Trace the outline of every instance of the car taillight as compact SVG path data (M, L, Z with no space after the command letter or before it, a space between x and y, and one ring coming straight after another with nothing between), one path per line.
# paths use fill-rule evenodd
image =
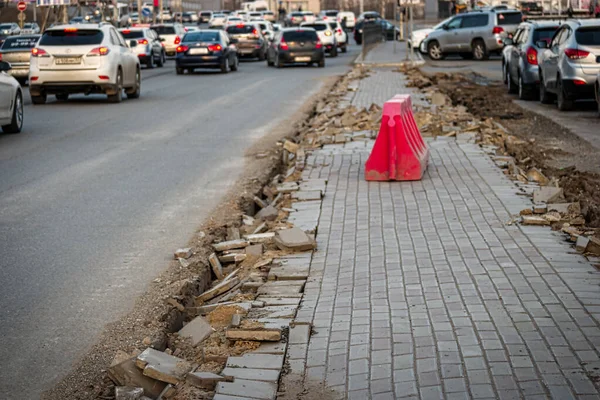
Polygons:
M176 50L177 53L182 53L186 52L189 48L190 47L183 45L181 45L177 47Z
M148 44L148 40L146 39L138 39L138 44L145 45L147 45Z
M332 34L332 32L328 30L324 32L325 36L331 36Z
M322 42L318 41L317 40L315 47L317 49L321 49L323 45L322 46Z
M580 85L585 85L588 83L585 81L580 79L577 79L573 80L573 82L574 84L579 86Z
M181 43L181 40L179 36L176 36L174 41L174 45L175 44L177 45Z
M570 49L568 48L564 50L565 54L569 59L576 60L586 58L589 54L589 52L583 50L575 49Z
M538 65L537 52L537 51L535 48L531 47L529 47L526 52L527 62L531 65Z
M43 49L39 48L33 48L31 51L32 56L35 57L49 57L48 53Z
M105 47L98 47L93 49L86 55L91 56L105 56L109 54L110 52L109 48Z
M307 17L303 17L303 20L306 21L307 19Z
M214 52L220 51L222 50L222 46L219 44L215 44L213 45L209 45L208 48L209 51Z
M121 33L127 34L131 33L131 30L129 29L125 29L121 31L123 32Z
M504 32L504 29L503 28L499 26L495 26L493 29L492 33L495 34L502 34L500 33Z
M258 33L257 29L253 29L252 32L253 35L258 36Z
M0 52L0 61L2 61L2 55Z
M289 50L289 46L288 45L282 37L280 44L280 50Z

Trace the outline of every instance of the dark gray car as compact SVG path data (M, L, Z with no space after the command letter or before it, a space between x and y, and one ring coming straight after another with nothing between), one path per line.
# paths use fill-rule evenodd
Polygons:
M557 21L533 21L520 24L513 38L506 38L504 42L506 46L503 51L502 62L504 83L507 84L509 93L518 93L521 100L533 100L537 97L538 93L539 76L538 71L538 53L541 49L537 46L537 42L542 41L549 42L560 25Z

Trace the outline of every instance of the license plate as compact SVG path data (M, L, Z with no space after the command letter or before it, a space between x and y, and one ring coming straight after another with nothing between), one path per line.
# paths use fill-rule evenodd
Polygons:
M193 55L202 54L208 54L208 49L204 48L194 48L189 50L189 54Z
M311 61L311 57L295 57L295 61L298 62L309 62Z
M55 62L57 65L72 64L80 64L81 62L81 58L77 57L74 57L70 58L57 58L56 57Z

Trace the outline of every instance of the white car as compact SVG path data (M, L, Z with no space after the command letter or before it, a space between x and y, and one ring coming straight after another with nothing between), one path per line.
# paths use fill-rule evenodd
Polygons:
M356 21L356 17L354 13L350 11L340 11L337 15L336 17L338 22L342 25L343 25L344 17L346 20L346 29L352 29L355 27Z
M242 24L245 22L243 18L239 16L230 16L226 18L224 26L225 24L226 28L228 26L240 24Z
M343 54L347 52L348 38L348 34L343 30L341 25L335 20L329 20L327 22L335 33L335 37L337 42L338 48L340 48Z
M173 18L169 10L167 10L163 9L162 13L159 17L158 20L162 22L170 22L174 19Z
M263 20L263 16L261 12L249 12L248 15L248 20L250 21Z
M416 30L411 34L407 44L408 44L409 48L412 47L415 49L419 49L422 53L427 53L427 49L425 47L425 40L430 33L440 28L452 19L452 17L443 21L431 28L422 29Z
M302 23L300 26L304 28L311 28L315 30L324 48L325 52L330 54L331 57L337 57L337 41L334 32L328 23L324 21L317 21L313 23Z
M208 21L209 25L209 28L213 28L220 27L224 26L226 21L227 17L225 14L219 13L214 13L213 15L212 13L212 18Z
M22 35L39 34L40 32L40 28L38 24L34 22L32 23L27 23L23 24L23 28L21 29L21 33Z
M0 25L0 35L5 36L11 36L20 34L20 29L18 24L14 23L3 23L1 24Z
M29 89L33 104L45 104L48 94L55 95L58 100L67 100L70 94L79 93L89 94L94 93L106 94L110 102L118 103L122 101L123 89L129 98L139 98L141 89L141 72L140 61L130 48L138 45L138 40L131 40L129 46L120 33L111 24L87 24L85 25L61 25L46 30L37 45L32 51L29 76Z
M248 16L248 12L244 10L237 10L230 14L231 18L232 17L236 16L241 18L244 20L246 20Z
M166 60L166 56L165 51L157 33L153 29L140 27L138 28L123 28L119 30L126 41L137 40L138 44L137 46L131 48L132 52L136 54L141 63L145 64L147 68L163 67Z
M262 11L263 19L272 23L273 23L276 21L276 17L274 12L272 11Z
M180 45L182 39L186 32L182 24L178 23L174 23L170 24L158 24L150 26L159 36L162 43L166 53L169 56L175 56L177 47Z
M264 20L260 20L256 21L251 21L250 23L256 26L267 39L269 40L273 39L275 35L275 31L272 24L271 23Z
M10 62L0 61L0 125L4 133L20 133L22 129L24 117L23 112L23 94L19 82L13 77L7 73L11 68Z
M317 18L313 12L309 11L304 11L302 12L303 16L303 21L307 23L314 23L317 19Z

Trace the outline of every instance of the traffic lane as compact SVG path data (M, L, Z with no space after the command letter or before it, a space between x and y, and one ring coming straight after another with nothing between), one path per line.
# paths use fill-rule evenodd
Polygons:
M176 77L175 72L143 81L141 98L108 105L104 96L75 96L65 103L52 100L45 106L25 106L26 124L21 135L0 135L0 238L0 274L5 287L0 293L0 358L6 368L0 378L0 398L35 398L56 379L68 371L70 366L94 340L105 324L117 318L130 309L134 300L165 266L175 248L187 242L199 224L233 184L244 167L244 152L266 133L297 111L308 98L319 90L325 77L344 73L357 53L352 48L349 54L327 59L327 68L308 67L268 68L265 62L242 62L239 72L227 74L204 72Z

